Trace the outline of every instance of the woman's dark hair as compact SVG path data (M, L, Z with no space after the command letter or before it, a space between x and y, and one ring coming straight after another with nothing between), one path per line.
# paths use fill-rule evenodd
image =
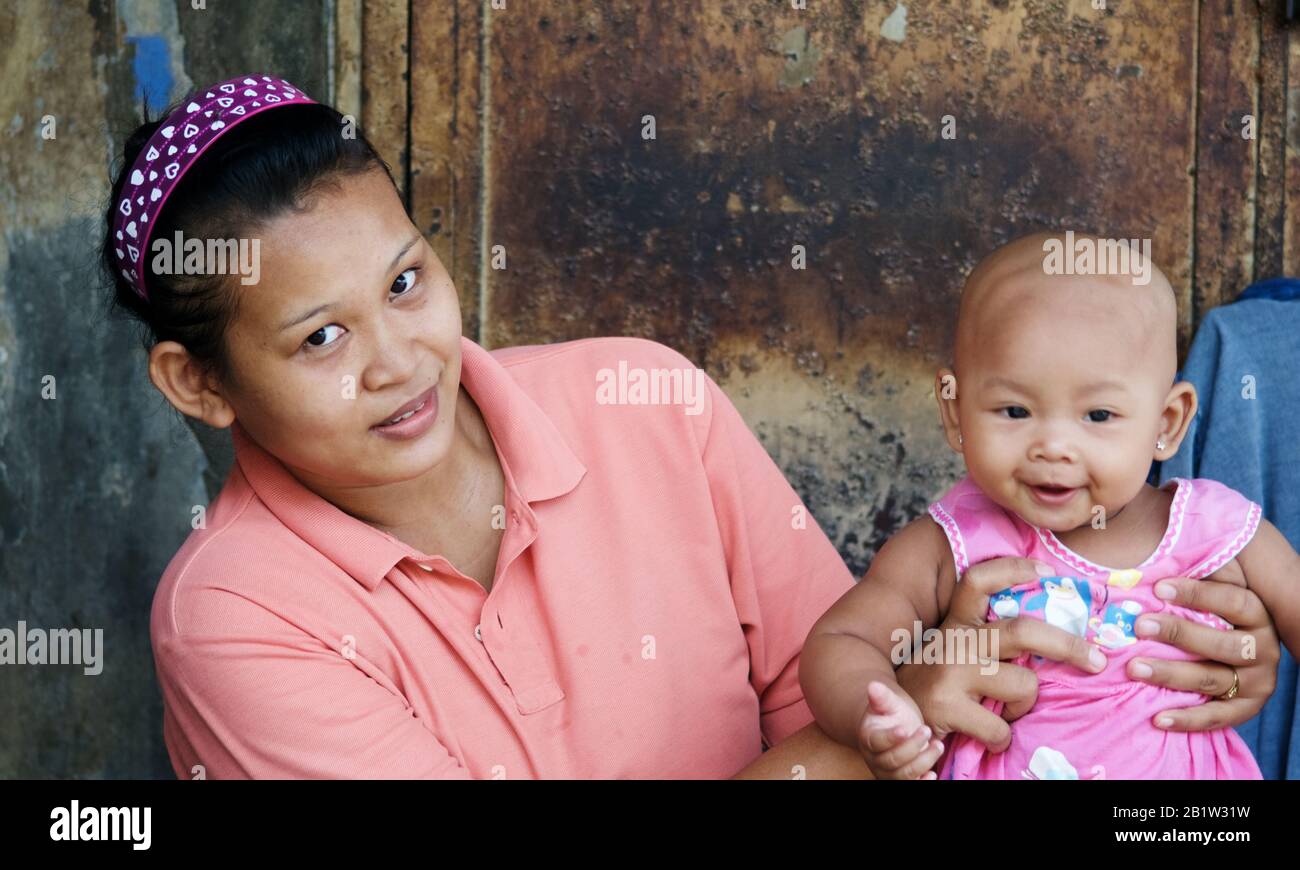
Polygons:
M263 224L285 213L304 209L315 190L338 181L339 177L383 168L392 181L391 169L357 128L345 136L344 118L334 107L306 103L265 111L238 124L214 142L184 174L156 219L150 239L172 239L178 229L185 239L248 238ZM105 235L99 261L110 287L109 313L131 317L143 324L141 336L146 353L159 341L173 340L183 345L205 370L227 384L233 382L225 340L226 329L235 316L237 281L230 275L161 274L153 271L153 256L142 256L149 300L142 300L118 271L112 227L116 204L135 159L175 106L150 121L146 105L143 123L129 135L105 213Z

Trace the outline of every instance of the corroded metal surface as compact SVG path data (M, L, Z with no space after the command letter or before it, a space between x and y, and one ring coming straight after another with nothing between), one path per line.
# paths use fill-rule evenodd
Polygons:
M1109 236L1149 237L1182 297L1184 340L1190 328L1195 20L1174 4L1114 3L1099 13L1087 1L968 2L820 4L803 13L778 3L647 4L622 0L598 5L520 3L493 17L489 244L505 245L509 268L488 273L484 337L494 346L613 334L642 335L673 345L704 367L726 387L857 573L882 540L920 512L960 469L941 439L930 385L934 369L947 359L957 292L965 270L1000 241L1043 227L1087 227ZM807 269L790 267L795 244L807 248ZM642 138L643 117L654 116L656 137ZM943 138L944 116L951 116L955 138Z

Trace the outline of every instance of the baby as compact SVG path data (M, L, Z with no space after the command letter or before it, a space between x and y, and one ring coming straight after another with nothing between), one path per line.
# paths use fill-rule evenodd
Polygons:
M1291 653L1300 652L1300 557L1254 503L1216 481L1176 479L1160 489L1145 483L1152 460L1174 456L1197 409L1195 389L1176 379L1176 302L1167 278L1153 267L1145 284L1128 275L1069 275L1048 267L1047 251L1059 250L1060 236L1038 234L1001 247L977 266L963 287L952 368L937 373L936 391L948 444L965 459L968 475L881 549L863 580L839 600L813 629L801 674L805 695L821 726L837 739L860 747L879 778L1005 779L1158 778L1260 778L1259 768L1236 731L1171 732L1151 724L1157 711L1203 703L1208 697L1130 680L1125 663L1134 656L1193 659L1176 647L1136 636L1135 621L1142 612L1165 611L1220 629L1232 628L1220 618L1158 599L1152 586L1165 577L1211 578L1248 586L1263 601ZM987 618L1037 618L1085 639L1105 666L1093 675L1037 656L1017 659L1037 672L1038 692L1033 708L1012 723L1010 748L995 754L967 735L953 734L947 750L924 729L918 709L893 678L899 634L942 624L957 582L972 564L1003 555L1034 559L1041 578L994 595ZM1003 703L987 700L986 706L999 713Z

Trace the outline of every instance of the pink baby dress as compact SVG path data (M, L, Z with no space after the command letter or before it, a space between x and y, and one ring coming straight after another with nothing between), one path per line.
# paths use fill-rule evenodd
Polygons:
M1106 670L1090 675L1068 665L1026 654L1015 661L1035 669L1040 685L1034 708L1011 724L1011 746L996 755L968 735L954 734L941 764L940 779L1261 779L1260 770L1241 737L1231 728L1202 732L1172 732L1156 729L1151 720L1162 710L1205 703L1206 695L1150 685L1127 677L1127 662L1136 656L1189 660L1196 657L1166 643L1134 636L1134 623L1139 614L1166 611L1221 629L1232 627L1219 617L1168 603L1154 596L1154 582L1167 577L1204 578L1228 562L1252 539L1262 514L1259 506L1231 489L1210 479L1173 479L1165 487L1176 486L1164 538L1150 556L1134 569L1116 569L1097 565L1066 548L1050 530L1034 526L990 500L969 478L962 479L928 510L948 538L959 579L972 564L1002 556L1029 557L1055 567L1059 575L1012 587L991 597L988 619L1023 617L1040 619L1088 639L1109 658ZM984 706L1000 713L1004 703L989 699Z

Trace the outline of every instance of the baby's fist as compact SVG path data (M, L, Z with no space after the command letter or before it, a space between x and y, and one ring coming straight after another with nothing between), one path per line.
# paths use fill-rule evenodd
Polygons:
M918 707L901 689L892 689L883 683L872 681L868 687L868 708L859 727L859 747L869 768L877 779L937 779L936 774L931 769L944 750L942 742L931 739L931 729L925 725Z

